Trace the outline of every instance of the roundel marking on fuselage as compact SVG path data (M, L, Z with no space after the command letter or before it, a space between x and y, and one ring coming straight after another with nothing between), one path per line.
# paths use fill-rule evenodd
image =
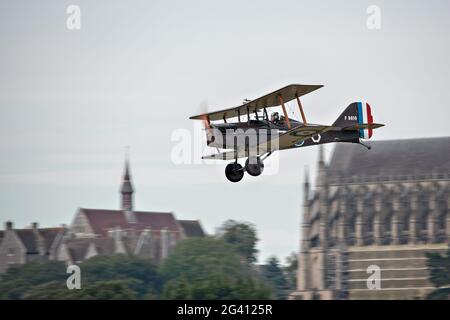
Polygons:
M311 137L312 141L316 143L319 143L321 139L321 135L319 133L318 135Z
M305 131L296 131L289 134L293 136L302 137L312 135L317 131L307 130L303 130Z

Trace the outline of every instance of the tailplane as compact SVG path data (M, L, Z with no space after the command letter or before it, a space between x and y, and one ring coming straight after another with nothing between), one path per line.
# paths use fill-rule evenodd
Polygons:
M385 125L374 123L371 108L369 104L364 102L354 102L347 107L344 111L333 124L334 127L339 127L347 131L358 131L360 139L370 139L373 134L373 129L376 129Z

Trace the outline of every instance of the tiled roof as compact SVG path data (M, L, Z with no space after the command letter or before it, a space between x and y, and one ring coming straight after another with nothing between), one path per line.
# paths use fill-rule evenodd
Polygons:
M38 229L39 231L40 236L42 237L44 241L44 246L47 253L50 249L50 248L54 242L58 234L66 232L64 228L60 227L61 228L46 228Z
M135 213L138 226L143 229L149 227L156 230L165 228L170 231L179 231L175 218L172 213L150 212L145 212L139 211Z
M165 228L170 231L179 231L176 221L172 213L150 212L146 212L140 211L134 212L136 219L136 223L129 223L126 218L126 212L119 210L83 209L80 209L86 216L95 234L99 235L106 236L108 231L115 228L126 229L133 229L142 230L148 228L156 230Z
M14 229L14 231L17 235L25 247L28 254L39 254L38 241L38 237L36 237L35 231L30 228L26 229ZM39 236L41 236L43 240L44 248L46 253L48 252L56 237L60 233L62 233L66 230L63 228L41 228L37 229Z
M116 228L125 229L130 227L127 221L123 211L115 210L88 209L81 209L86 216L92 229L95 234L106 236L107 235L107 231Z
M91 242L91 239L71 239L64 242L67 247L68 252L73 262L83 261L88 249Z
M98 254L103 255L110 255L115 253L114 240L113 238L94 238L93 241Z
M38 251L37 240L33 231L33 229L16 229L14 230L21 241L25 247L26 248L27 254L34 254L39 253Z
M198 220L178 220L178 221L182 227L186 236L189 237L202 237L206 236Z
M90 245L93 244L96 250L99 255L110 255L115 253L114 242L114 238L80 238L76 239L69 239L65 241L66 246L70 256L73 262L84 261L88 250Z
M375 141L367 143L373 147L370 151L357 144L345 143L338 143L335 149L329 165L329 178L342 177L348 178L353 177L382 177L405 176L415 176L424 174L441 173L450 174L450 137L442 137L440 138L427 138L400 140Z

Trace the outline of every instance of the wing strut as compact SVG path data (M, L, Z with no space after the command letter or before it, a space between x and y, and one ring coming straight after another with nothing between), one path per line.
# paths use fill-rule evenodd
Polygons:
M204 125L206 129L210 129L211 127L210 120L208 115L204 115L202 116L204 124Z
M285 120L287 124L288 129L290 130L291 128L290 119L289 121L288 115L286 111L285 105L282 97L280 93L278 96L278 97L280 104L281 104L285 119Z
M296 93L296 98L299 108L302 118L304 125L307 125L307 121L305 116L301 102L297 94Z

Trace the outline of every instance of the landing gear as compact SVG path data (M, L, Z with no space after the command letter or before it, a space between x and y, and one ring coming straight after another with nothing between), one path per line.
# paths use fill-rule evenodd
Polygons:
M238 163L237 162L233 162L233 163L228 164L225 169L225 174L228 180L235 183L241 181L244 175L244 170L242 166Z
M257 176L261 175L264 169L264 165L263 161L273 153L269 152L268 154L261 159L260 157L256 156L252 156L247 159L245 165L244 169L237 161L237 157L235 162L228 164L225 169L225 174L228 180L235 183L240 181L243 177L245 171L252 176Z
M264 164L260 157L249 157L246 161L245 166L245 170L252 176L258 176L263 172L264 168Z

